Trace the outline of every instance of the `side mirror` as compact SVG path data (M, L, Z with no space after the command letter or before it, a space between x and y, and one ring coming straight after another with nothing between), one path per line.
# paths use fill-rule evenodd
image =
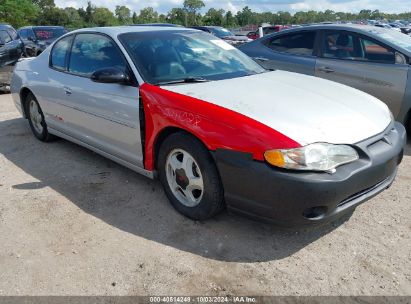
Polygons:
M130 79L126 72L122 70L117 68L109 67L110 68L106 68L100 69L94 72L91 76L91 80L95 82L102 83L112 83L125 84L129 83Z

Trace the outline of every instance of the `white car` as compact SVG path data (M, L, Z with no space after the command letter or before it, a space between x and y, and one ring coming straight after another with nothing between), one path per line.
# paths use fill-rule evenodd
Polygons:
M11 86L12 96L17 107L29 122L34 135L42 141L49 141L58 136L86 147L151 178L159 177L172 204L181 213L193 219L204 220L214 216L224 208L287 225L302 225L329 220L353 210L356 206L389 187L393 181L402 158L405 136L404 126L394 121L386 105L370 95L334 82L282 71L267 71L233 46L209 34L185 28L147 27L118 27L83 29L65 34L37 58L23 60L16 65Z

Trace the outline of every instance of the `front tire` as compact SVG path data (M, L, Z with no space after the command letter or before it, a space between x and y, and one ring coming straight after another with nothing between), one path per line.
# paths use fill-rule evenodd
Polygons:
M33 94L29 93L26 98L25 104L26 108L26 111L29 122L30 127L35 137L41 141L48 142L54 140L55 136L51 135L48 131L47 125L44 118L44 115L38 102Z
M182 132L178 132L171 135L163 142L160 148L158 160L158 164L159 178L164 188L166 194L172 205L182 214L194 220L205 220L213 217L221 211L224 207L224 196L223 189L217 169L211 155L201 142L192 136Z

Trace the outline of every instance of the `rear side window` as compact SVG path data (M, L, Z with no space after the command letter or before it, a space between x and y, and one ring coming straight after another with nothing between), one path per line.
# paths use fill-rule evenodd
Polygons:
M70 35L58 41L54 46L51 52L50 61L50 65L54 68L62 71L67 70L66 65L67 67L67 59L73 37L74 36Z
M7 43L13 40L11 38L10 35L6 32L8 31L2 30L0 30L0 41L4 42L2 43Z
M313 55L314 45L315 43L316 33L312 31L307 31L309 32L304 32L286 35L278 36L274 37L263 42L266 46L273 50L278 52L282 52L299 55L305 55L309 56Z
M31 39L33 40L37 39L36 38L34 33L32 29L27 29L27 37L33 38Z
M82 76L89 77L97 70L110 67L116 67L122 70L126 70L126 63L124 57L112 40L105 36L96 34L77 34L74 40L69 62L69 72Z
M23 29L19 31L19 34L22 39L26 39L27 37L27 30L25 29Z

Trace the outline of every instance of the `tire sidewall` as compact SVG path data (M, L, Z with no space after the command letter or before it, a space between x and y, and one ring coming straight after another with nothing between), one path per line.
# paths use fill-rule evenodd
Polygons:
M223 193L221 184L217 169L209 152L199 141L192 137L183 133L178 133L172 135L164 141L160 148L157 166L159 173L159 177L168 198L172 204L179 212L188 217L195 220L204 220L211 217L221 209L219 205L223 205ZM174 195L167 180L166 169L166 164L169 154L176 149L181 149L187 152L194 158L197 163L203 179L204 186L203 195L199 204L193 207L189 207L182 204Z
M45 121L43 112L38 102L34 96L33 94L28 94L25 104L26 106L27 119L28 117L30 127L35 137L42 141L45 141L47 137L48 133L47 128ZM37 105L41 115L43 128L42 133L40 133L34 128L33 123L31 119L30 112L30 101L34 101Z

